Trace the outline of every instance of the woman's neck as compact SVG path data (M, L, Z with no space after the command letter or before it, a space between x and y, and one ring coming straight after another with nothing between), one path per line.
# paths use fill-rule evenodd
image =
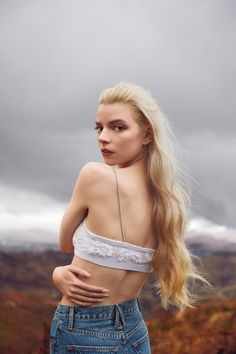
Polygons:
M126 168L128 167L133 169L137 169L145 171L147 170L147 151L144 151L141 153L132 160L129 161L123 164L117 165L117 168Z

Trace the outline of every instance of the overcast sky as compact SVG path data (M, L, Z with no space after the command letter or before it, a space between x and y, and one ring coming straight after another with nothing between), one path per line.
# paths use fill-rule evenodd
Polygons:
M161 1L155 0L63 0L0 0L0 203L0 236L18 232L20 238L28 233L30 238L38 232L42 237L51 232L55 234L63 211L68 203L77 176L82 165L88 161L101 161L96 142L96 133L93 129L98 97L102 90L122 80L139 84L151 90L169 120L182 150L182 158L189 172L197 182L193 187L192 217L203 217L217 224L236 228L236 190L235 186L236 156L236 93L236 76L235 72L236 52L236 2L232 0L165 0Z

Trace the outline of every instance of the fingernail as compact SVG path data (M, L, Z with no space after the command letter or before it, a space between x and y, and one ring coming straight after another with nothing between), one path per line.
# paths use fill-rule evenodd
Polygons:
M108 289L104 289L103 292L106 293L110 291Z

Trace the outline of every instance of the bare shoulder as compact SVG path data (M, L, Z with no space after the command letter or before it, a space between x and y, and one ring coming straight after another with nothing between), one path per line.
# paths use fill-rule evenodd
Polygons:
M92 185L99 183L100 184L108 183L112 179L112 175L113 171L112 172L112 167L103 163L97 162L88 162L82 167L80 171L79 178L84 181L84 183L92 187Z

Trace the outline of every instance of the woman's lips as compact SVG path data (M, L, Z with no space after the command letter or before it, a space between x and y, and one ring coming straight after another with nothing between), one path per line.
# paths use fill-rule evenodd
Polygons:
M107 156L113 154L113 152L107 149L101 149L101 152L103 156Z

